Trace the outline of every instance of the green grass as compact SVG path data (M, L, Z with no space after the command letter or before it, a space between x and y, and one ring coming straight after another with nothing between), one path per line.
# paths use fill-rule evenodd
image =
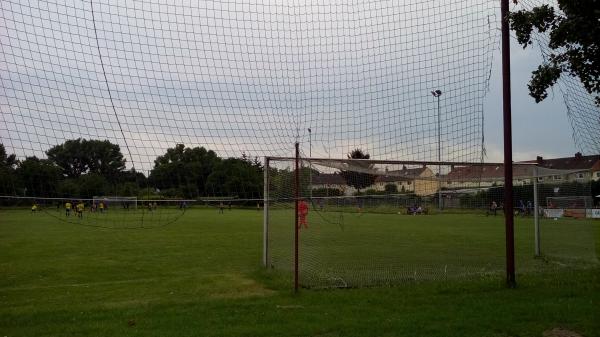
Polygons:
M479 278L416 282L409 280L393 287L316 290L302 289L298 295L292 294L289 276L261 268L262 240L262 213L255 210L233 210L221 215L215 209L190 210L176 222L164 227L134 230L82 226L60 221L44 213L32 214L22 210L0 211L0 336L377 336L541 336L543 331L557 327L567 328L588 336L600 336L600 270L592 264L570 268L519 270L517 289L506 289L502 274ZM321 242L331 242L331 250L346 251L339 244L357 239L372 231L359 230L360 224L374 223L382 230L375 235L394 243L404 260L416 264L463 255L474 265L492 258L502 266L503 232L501 219L467 215L409 217L396 215L349 215L344 216L343 232L337 224L311 218L311 229L303 233L305 244L314 244L319 258L329 265L341 259L332 259ZM589 234L598 242L598 221L592 224L593 231L577 231L580 221L545 222L546 243L562 243L556 254L590 254L589 243L577 244ZM518 263L532 260L531 224L529 219L517 219ZM368 249L373 253L388 254L390 246L361 245L360 240L353 251ZM414 232L414 236L389 237L403 225L401 233ZM283 212L273 217L282 223L290 214ZM342 256L355 261L360 255ZM468 240L464 240L465 233L471 233ZM396 244L406 238L404 246Z
M483 214L445 214L417 216L395 214L345 213L341 219L339 212L326 212L319 215L313 212L309 217L309 230L300 230L300 268L301 283L306 286L315 287L346 286L350 287L395 284L412 280L433 280L466 278L501 277L505 270L505 257L504 220L502 216L488 217ZM565 218L557 221L542 219L541 224L543 258L534 258L534 226L532 217L517 217L515 225L515 240L516 262L520 272L558 272L565 268L594 266L598 264L596 246L600 222ZM292 239L290 223L294 222L292 210L279 209L271 211L271 263L278 269L289 269L292 264L291 248Z

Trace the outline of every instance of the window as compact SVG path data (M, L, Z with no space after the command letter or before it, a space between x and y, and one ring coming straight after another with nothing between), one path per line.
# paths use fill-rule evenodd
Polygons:
M558 175L554 175L553 178L555 180L562 180L562 176Z
M600 172L596 172L596 177L600 178Z
M584 173L577 173L576 175L576 179L584 179Z
M539 177L537 178L538 182L542 182L543 181L543 177Z

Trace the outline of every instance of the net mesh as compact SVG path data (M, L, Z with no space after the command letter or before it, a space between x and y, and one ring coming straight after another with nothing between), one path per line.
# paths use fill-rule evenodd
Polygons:
M372 161L300 159L298 217L299 239L299 285L312 288L376 286L418 281L497 277L505 273L504 206L503 167L499 164L482 165L463 163L449 164ZM579 171L549 169L526 164L514 166L514 198L517 263L519 273L535 272L597 265L595 220L579 216L581 209L565 209L564 215L557 219L543 217L546 198L568 195L575 199L590 198L590 180L578 181ZM295 159L270 159L269 166L267 265L291 278L294 265L295 200L294 195ZM541 244L540 258L535 258L535 213L537 209Z
M95 195L115 195L151 199L262 198L262 169L256 158L291 155L296 140L314 155L340 157L358 146L380 159L481 161L483 153L483 99L488 87L494 49L498 40L496 0L453 0L440 7L438 1L409 1L399 5L393 1L291 1L143 1L116 3L107 0L26 2L9 0L0 3L1 56L0 139L7 157L14 153L16 162L3 164L2 195L20 197L91 199ZM29 166L42 173L30 176L23 167ZM433 96L436 89L443 95Z
M567 115L571 125L574 140L577 148L585 153L592 154L600 153L600 137L596 136L600 133L600 108L595 102L594 96L587 92L585 88L579 79L575 77L563 74L557 82L558 92L563 99L567 110ZM532 39L537 47L540 51L544 62L547 62L551 55L562 51L549 48L549 32L541 33L534 30L532 34ZM556 13L560 14L561 12L556 0L549 1L529 0L519 0L517 5L514 6L513 10L525 10L529 11L536 7L543 5L550 5Z
M14 197L2 200L5 207L30 207L31 213L49 216L59 221L78 225L111 229L151 229L166 226L176 221L184 215L187 208L196 200L138 200L131 197L118 197L86 199L80 198L50 198Z

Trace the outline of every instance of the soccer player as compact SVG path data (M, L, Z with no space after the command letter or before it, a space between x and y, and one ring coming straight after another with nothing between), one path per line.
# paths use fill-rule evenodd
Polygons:
M497 210L498 206L496 202L494 201L492 201L489 208L488 213L487 211L486 216L493 214L495 217L497 214Z
M304 225L304 228L308 229L306 218L308 214L309 208L307 202L304 200L300 200L298 204L298 209L299 223L298 225L300 230Z
M103 213L105 206L104 202L102 201L100 201L98 205L98 210L99 208L100 213Z
M72 205L70 201L67 201L65 204L65 213L66 211L65 215L68 217L70 216Z
M357 200L357 204L358 212L361 213L362 213L363 206L364 202L362 199L358 198Z
M84 205L83 201L79 201L79 202L76 206L77 216L80 218L84 217L83 216L83 212L85 207L85 203Z
M519 205L517 211L517 213L521 215L521 216L525 216L526 214L526 206L523 200L519 200Z
M34 213L37 211L38 207L36 203L33 203L32 207L31 208L31 212Z
M223 202L220 202L219 207L219 213L222 214L224 213L224 206Z

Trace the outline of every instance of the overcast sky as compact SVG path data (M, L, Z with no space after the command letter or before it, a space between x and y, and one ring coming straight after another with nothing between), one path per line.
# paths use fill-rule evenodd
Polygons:
M554 89L547 99L540 103L535 103L534 99L528 95L527 85L531 75L531 71L536 69L542 60L538 48L530 47L524 50L512 37L511 42L511 69L513 136L513 160L523 160L534 159L539 155L547 158L563 156L571 156L578 150L573 139L572 129L567 116L566 107L562 96L558 88ZM499 51L495 57L495 63L491 80L490 91L486 98L485 110L485 127L487 152L489 161L502 161L503 157L502 83L500 55Z

